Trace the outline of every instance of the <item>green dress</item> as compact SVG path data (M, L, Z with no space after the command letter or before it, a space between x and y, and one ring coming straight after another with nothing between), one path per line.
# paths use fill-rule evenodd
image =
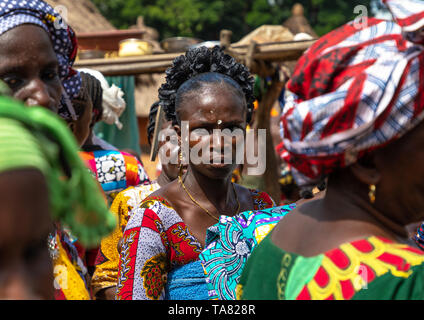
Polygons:
M248 300L387 300L401 299L403 300L424 299L424 252L414 247L405 244L401 244L381 237L372 236L364 239L344 244L323 254L310 257L304 257L300 255L286 252L273 244L271 237L272 231L252 253L245 267L236 290L237 299Z

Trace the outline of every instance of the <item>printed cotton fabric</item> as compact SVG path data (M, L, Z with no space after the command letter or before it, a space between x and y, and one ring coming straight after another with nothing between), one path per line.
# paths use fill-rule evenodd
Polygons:
M236 300L236 286L238 283L244 267L251 253L256 247L286 214L295 208L295 204L285 206L269 208L257 211L246 211L234 217L221 216L219 223L208 229L207 234L205 251L204 249L199 257L203 266L206 277L209 299L228 300Z
M307 257L287 252L274 245L270 233L253 252L247 263L236 290L238 299L245 300L392 300L401 300L424 299L424 292L420 284L424 281L424 252L412 246L395 242L385 238L373 236L341 245L337 248L315 256Z
M123 233L128 222L133 212L133 210L139 207L144 199L152 193L160 188L159 183L155 182L148 185L143 185L134 187L130 187L120 192L115 198L110 208L111 212L117 216L118 220L118 225L114 232L102 240L98 254L95 263L96 267L91 282L93 288L94 294L100 290L110 287L116 286L118 281L118 269L120 257L118 250L119 241L123 238Z
M148 197L143 202L140 207L134 211L125 229L118 275L117 300L161 300L165 298L165 288L168 273L176 268L198 260L203 248L200 243L189 231L186 225L178 214L165 199L158 197ZM265 193L251 190L255 210L265 209L274 205L270 197Z
M150 181L141 162L135 157L125 152L113 150L97 150L99 151L85 152L80 152L80 154L90 169L101 186L108 199L108 203L111 204L113 200L119 192L131 186L150 184Z
M424 59L423 40L418 29L424 25L424 2L415 0L394 0L385 2L395 16L396 22L369 18L366 24L349 23L322 37L310 47L300 59L288 84L288 89L291 93L286 102L281 119L281 133L284 146L281 157L291 165L294 177L299 185L314 185L336 168L349 166L365 153L382 146L401 136L421 122L424 116Z

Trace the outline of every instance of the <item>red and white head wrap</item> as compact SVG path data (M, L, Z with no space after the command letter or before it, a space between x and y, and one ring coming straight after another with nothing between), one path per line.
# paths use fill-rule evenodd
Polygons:
M387 21L369 18L366 24L349 23L325 35L312 45L300 59L288 84L288 89L291 93L284 108L281 120L281 132L284 147L281 154L282 158L290 164L293 175L298 185L303 186L315 184L337 168L349 166L364 154L397 139L417 125L424 118L424 41L421 30L424 26L424 1L416 0L384 0L394 17L394 21Z

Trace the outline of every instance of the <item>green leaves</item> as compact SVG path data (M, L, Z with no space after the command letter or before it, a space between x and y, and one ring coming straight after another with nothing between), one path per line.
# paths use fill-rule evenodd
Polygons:
M264 24L279 25L291 16L292 6L296 3L301 3L305 9L305 16L318 34L322 35L355 18L354 9L356 5L365 5L371 14L370 2L374 2L375 0L242 0L101 0L92 0L108 20L118 28L123 29L135 24L138 16L143 16L146 25L157 29L160 34L161 39L177 36L191 36L206 40L218 40L220 31L225 28L233 31L232 41L235 42L256 28Z

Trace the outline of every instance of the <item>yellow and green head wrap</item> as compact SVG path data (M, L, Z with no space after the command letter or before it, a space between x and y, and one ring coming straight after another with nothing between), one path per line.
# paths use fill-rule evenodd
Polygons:
M79 240L83 244L88 247L94 246L100 243L101 239L113 231L116 225L116 219L109 211L99 187L79 156L77 144L72 134L61 119L46 109L37 107L29 108L10 98L1 95L2 91L0 81L0 172L22 168L35 168L40 170L46 178L48 184L52 218L69 227L72 232Z

